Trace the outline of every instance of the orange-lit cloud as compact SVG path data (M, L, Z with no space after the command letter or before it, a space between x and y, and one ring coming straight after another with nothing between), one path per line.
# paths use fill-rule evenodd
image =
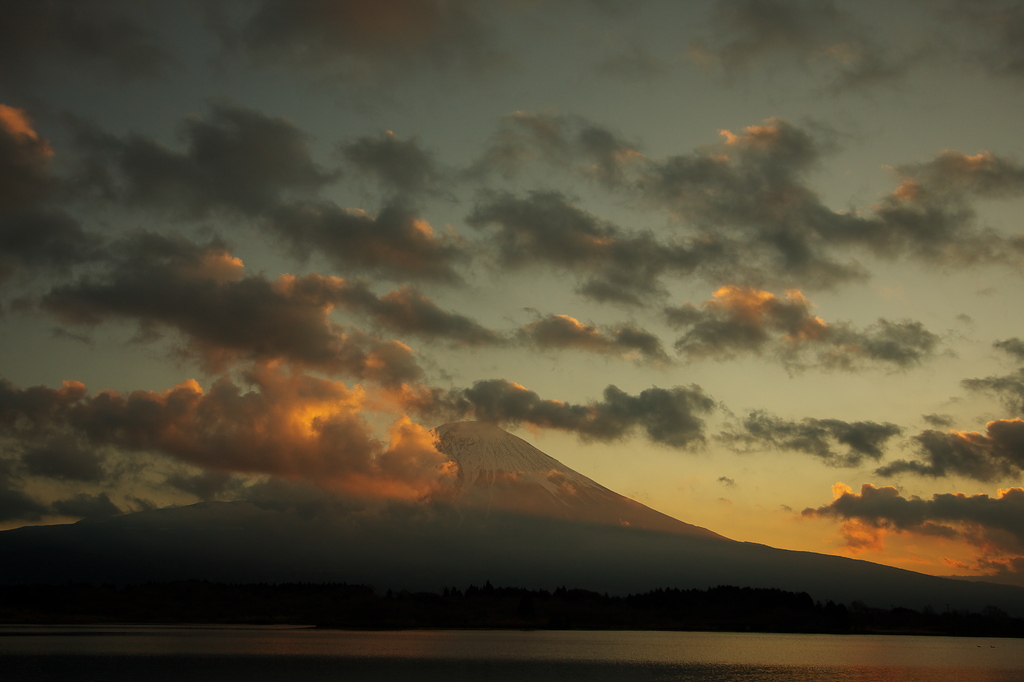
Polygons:
M870 484L863 484L859 493L838 488L839 496L828 505L803 510L803 516L834 518L843 522L841 533L851 550L883 551L882 543L887 533L914 536L927 541L954 541L963 546L973 548L972 570L1024 585L1024 572L1018 572L1018 568L1024 567L1024 488L1017 487L998 490L998 496L956 494L935 494L929 501L918 497L904 498L895 487L876 487Z
M218 380L206 392L192 379L163 392L135 391L127 395L107 390L89 397L80 383L66 383L61 389L3 387L0 426L5 437L17 437L24 446L62 435L75 437L95 448L108 448L125 453L147 453L165 456L210 471L262 474L310 482L326 489L360 495L417 499L446 486L455 474L448 460L436 450L429 432L402 414L392 424L389 445L377 440L366 418L370 414L363 389L304 374L285 373L278 366L256 366L245 376L252 389L247 391L226 377Z
M548 315L525 325L519 332L519 337L522 341L542 349L576 349L605 354L657 364L670 362L663 348L660 341L655 335L631 325L621 325L600 330L596 326L584 323L568 315Z
M938 342L938 336L925 329L920 323L911 321L893 322L882 319L867 329L859 330L846 323L829 323L811 313L812 304L801 291L790 289L782 299L769 291L731 285L720 288L699 307L689 304L665 308L667 321L686 332L676 341L676 348L690 359L710 358L722 360L732 358L742 353L771 353L791 366L798 367L809 362L803 357L808 354L814 356L814 363L824 367L851 370L870 362L907 366L919 362L932 353Z
M220 372L239 362L284 360L296 367L315 368L380 383L396 384L417 379L422 375L411 348L400 341L383 339L336 323L329 316L335 304L365 302L379 316L380 301L362 285L353 285L344 279L310 275L300 278L285 274L274 281L261 276L244 276L242 262L228 254L220 244L197 245L182 239L145 234L117 243L107 278L86 278L55 288L43 298L43 307L68 324L95 325L109 319L132 319L151 332L162 327L183 334L187 351L201 358L210 370ZM419 300L420 307L434 314L434 326L446 323L465 334L476 331L471 320L448 314ZM401 312L391 314L391 326L398 326Z
M884 541L886 533L885 529L853 519L843 522L839 531L845 545L852 553L869 552L882 552L885 547Z
M39 135L25 111L0 103L0 210L9 210L29 205L49 190L50 185L49 166L53 151L48 141Z
M879 469L877 473L888 476L909 472L932 477L959 475L983 481L990 481L1016 477L1024 468L1024 418L989 421L986 426L986 433L952 430L946 433L934 430L923 431L914 438L921 457L917 460L897 460Z

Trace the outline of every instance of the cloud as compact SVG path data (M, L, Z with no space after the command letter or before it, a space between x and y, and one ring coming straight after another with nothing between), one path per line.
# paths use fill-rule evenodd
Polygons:
M1018 368L1014 373L1002 376L991 376L983 378L965 379L960 383L967 389L977 391L989 391L1001 395L1009 409L1019 412L1024 413L1024 368Z
M1024 368L1019 368L1010 374L1001 376L995 375L983 378L965 379L961 383L966 389L974 391L987 391L1001 396L1009 410L1024 413ZM1024 342L1015 337L993 343L993 347L1003 351L1020 361L1024 361Z
M928 162L904 165L894 168L901 184L874 208L875 216L853 229L843 229L836 235L843 241L862 243L879 255L907 254L928 261L955 264L997 263L1016 264L1021 250L1019 241L976 226L972 201L979 199L1004 199L1024 195L1024 166L986 151L971 155L955 151L944 151Z
M866 362L886 363L899 367L908 367L930 356L938 344L939 337L914 321L893 322L882 319L866 330L858 330L845 323L828 323L811 313L812 303L798 290L789 290L783 300L771 292L736 286L724 286L698 307L691 304L666 307L664 313L669 323L686 331L675 343L676 349L691 360L707 358L723 360L747 353L775 355L789 366L798 367L805 363L804 355L815 354L814 362L822 367L849 370L857 369Z
M235 480L232 475L223 471L205 470L195 474L174 473L166 477L165 483L173 488L192 495L204 501L213 499L230 488Z
M0 388L0 434L26 445L60 436L84 439L92 448L106 447L127 453L153 453L214 472L262 474L312 482L327 489L363 495L416 499L444 485L453 475L445 457L436 451L428 431L403 416L393 421L387 445L374 437L366 418L370 410L364 390L337 382L301 374L287 374L273 367L256 367L245 375L253 390L245 391L228 378L218 379L206 393L192 380L164 392L136 391L126 395L108 390L88 397L82 384L66 383L60 390L41 387L18 389L5 382Z
M821 203L819 196L804 184L803 176L817 164L827 145L807 131L781 119L773 118L747 128L739 135L723 129L723 142L705 147L692 154L672 156L643 166L634 188L647 203L666 207L705 239L722 240L721 234L731 234L735 240L727 243L735 253L732 279L739 277L748 282L788 280L805 282L804 286L831 286L865 276L856 262L838 262L829 255L831 233L848 223L859 224L860 220L849 214L833 212Z
M639 429L653 442L679 448L689 448L704 443L704 419L700 416L712 412L717 404L697 386L647 389L633 396L611 385L605 388L602 400L583 404L575 404L542 398L536 393L518 384L502 379L476 381L472 387L458 391L447 397L447 408L463 415L471 415L477 420L508 424L524 424L573 432L585 440L610 441L624 438Z
M512 269L546 264L576 272L585 277L579 292L598 300L638 303L662 291L657 278L668 268L683 271L698 267L702 255L700 251L662 244L649 232L628 233L573 205L561 193L537 191L522 199L509 194L493 194L485 196L466 219L468 224L481 231L491 224L499 227L493 238L502 264Z
M0 486L0 522L13 521L37 521L50 512L50 507L22 490Z
M864 459L880 460L883 455L886 442L903 432L897 425L890 423L878 423L870 421L848 422L836 419L822 419L806 418L799 421L788 421L759 410L751 412L742 423L742 431L721 433L720 439L732 447L762 447L806 453L817 457L830 466L841 467L855 467L861 465Z
M939 427L949 427L953 425L954 421L950 415L938 414L928 414L922 416L923 420L932 426Z
M112 74L123 79L153 78L164 74L172 64L171 58L152 30L139 22L132 12L133 3L110 0L93 1L86 4L70 4L53 0L4 3L4 20L0 26L0 81L10 87L21 88L29 86L41 74L57 77L84 67L97 69L100 74Z
M59 184L51 174L52 149L48 141L36 131L27 113L20 109L0 104L0 221L4 222L0 235L0 283L17 272L32 274L35 269L48 268L65 271L72 265L92 259L98 252L100 240L97 236L86 233L72 216L62 211L44 206Z
M648 202L664 206L702 234L733 233L745 244L730 243L740 266L731 281L760 282L795 280L805 286L827 287L865 276L857 261L838 262L833 255L856 245L884 258L912 257L927 262L956 265L1017 263L1024 241L976 226L973 202L979 199L1004 199L1024 195L1024 166L986 151L971 155L947 150L926 163L896 166L899 186L876 204L857 211L834 211L825 205L804 179L831 145L828 137L775 117L747 128L740 134L722 130L723 142L687 155L677 155L643 165L634 187Z
M799 0L720 0L715 3L711 19L712 34L690 45L691 57L701 64L717 66L729 77L788 57L802 66L816 67L826 73L834 90L857 87L883 82L902 75L917 57L916 52L898 53L874 40L868 31L831 1Z
M626 324L608 328L603 332L593 325L583 323L569 315L548 315L527 324L519 330L518 336L521 341L543 349L576 349L657 364L664 364L670 361L658 338L645 330Z
M993 343L993 347L1004 351L1012 356L1016 359L1024 362L1024 340L1015 337L999 341Z
M75 218L61 210L31 209L6 213L0 210L0 217L4 222L4 228L0 233L0 282L17 272L29 275L38 274L39 269L49 269L63 273L68 272L73 266L103 257L103 242L99 236L84 230Z
M430 224L405 207L396 204L388 205L376 215L369 215L362 211L345 209L328 202L281 204L269 212L269 229L297 255L307 258L313 251L330 261L343 271L369 272L394 279L429 279L454 283L462 281L454 266L467 260L468 255L455 237L436 234Z
M985 433L952 430L947 433L927 429L913 438L922 457L920 460L897 460L878 469L877 474L887 476L909 473L932 477L962 476L981 481L995 481L1019 476L1024 469L1024 419L1006 419L987 422Z
M1024 48L1021 41L1024 36L1024 7L1014 1L983 3L958 0L952 4L952 11L948 17L957 30L958 36L967 38L966 48L990 73L1017 78L1024 76Z
M237 106L213 106L208 118L188 117L181 123L179 137L184 146L182 151L171 149L155 140L135 134L120 139L79 120L71 120L70 124L83 157L79 182L92 185L112 198L139 205L164 208L189 216L200 216L219 208L227 208L251 215L265 210L293 194L309 194L335 180L338 174L324 170L313 161L305 134L287 120Z
M579 116L517 111L505 118L482 156L468 171L468 175L475 177L496 172L508 178L518 174L530 161L541 161L556 167L581 173L607 187L616 187L625 181L627 172L645 159L635 146L607 128Z
M414 195L435 188L440 181L440 175L432 155L423 149L416 137L405 141L390 131L378 136L363 136L344 145L342 151L346 159L362 172L375 178L381 185L402 196Z
M646 205L666 207L689 235L685 241L661 242L648 232L627 232L571 204L561 193L536 191L523 198L495 192L485 193L466 221L475 228L498 225L498 251L507 265L544 261L590 276L581 285L580 292L606 301L614 297L634 303L658 290L662 274L696 275L711 281L731 281L761 287L769 283L799 283L804 287L829 287L866 277L864 267L847 256L853 246L886 258L910 257L928 262L955 265L1016 263L1024 240L977 227L973 203L980 199L1008 199L1024 194L1024 167L986 151L972 156L948 150L926 162L895 167L899 186L875 204L856 211L829 209L808 183L806 178L833 146L833 134L773 117L737 133L721 130L722 141L687 153L651 160L608 130L577 117L520 112L508 118L474 172L498 170L510 176L532 159L594 178Z
M337 278L330 278L334 284L335 302L351 310L365 313L380 327L393 331L435 339L447 340L460 345L475 346L502 345L506 340L498 333L484 327L472 319L460 314L444 310L415 288L407 285L378 297L372 293L365 281L344 281ZM313 275L305 279L313 282Z
M67 437L58 437L38 446L27 449L20 459L27 474L55 479L82 482L100 482L107 477L103 466L104 458L96 449L84 446L78 439Z
M42 300L42 306L67 324L95 325L109 319L137 320L144 333L169 328L185 335L187 351L199 357L215 372L239 361L285 361L296 367L314 368L387 384L416 380L421 374L410 348L399 342L380 339L354 329L346 329L331 321L329 312L348 286L344 280L313 275L302 278L283 276L273 281L261 276L244 276L242 261L231 256L218 241L202 246L184 240L144 233L111 246L116 256L104 277L86 277L51 290Z
M121 509L111 500L106 492L102 492L95 495L80 493L70 498L54 501L52 505L53 510L56 514L87 519L92 518L107 518L122 513Z
M53 153L51 146L34 128L32 122L24 110L0 104L0 209L8 210L32 204L51 189L50 164Z
M396 78L427 67L436 69L455 68L472 72L496 65L503 58L491 45L491 32L478 3L461 0L412 0L399 2L394 0L344 0L340 2L323 2L319 0L263 0L241 28L238 46L257 63L284 63L298 68L315 70L371 82L383 77Z
M930 501L914 496L909 498L903 497L895 487L877 487L865 483L858 494L847 489L828 505L806 509L802 512L805 517L828 517L858 522L870 528L923 535L964 539L982 548L984 553L997 555L1008 553L1019 554L1024 550L1024 488L1011 488L1000 491L999 497L993 498L986 494L968 495L961 493L935 494Z

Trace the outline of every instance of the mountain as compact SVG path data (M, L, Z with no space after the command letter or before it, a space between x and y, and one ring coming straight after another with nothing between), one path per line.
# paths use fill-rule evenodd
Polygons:
M991 604L1015 616L1024 616L1024 588L935 577L863 561L730 540L705 529L679 522L612 492L494 426L458 422L437 428L439 448L460 466L457 480L449 495L413 504L341 498L308 488L286 486L244 502L206 502L185 507L158 509L63 525L27 527L0 532L0 584L89 582L118 583L199 579L223 582L343 582L375 585L379 589L437 590L485 583L550 590L562 585L615 594L645 592L659 587L706 588L721 585L776 588L809 594L816 600L890 607L980 610Z
M482 509L498 509L542 517L653 530L699 537L723 538L712 531L680 521L612 491L568 467L519 438L492 424L472 421L447 423L434 429L438 442L437 448L458 465L458 475L453 497L458 505Z

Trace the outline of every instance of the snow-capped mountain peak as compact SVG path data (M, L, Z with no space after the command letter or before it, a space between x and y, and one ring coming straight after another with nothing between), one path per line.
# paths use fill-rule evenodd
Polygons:
M712 531L682 522L616 493L570 468L521 439L490 423L471 421L446 423L434 429L438 449L459 466L458 481L452 495L454 503L477 508L498 509L591 523L618 525L708 537L722 537Z

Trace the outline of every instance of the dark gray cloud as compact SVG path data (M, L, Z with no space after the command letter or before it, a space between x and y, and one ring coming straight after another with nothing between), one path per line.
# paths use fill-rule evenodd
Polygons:
M459 345L477 346L505 344L506 340L501 334L484 327L469 317L443 309L414 287L406 285L378 297L369 288L367 282L358 280L345 282L333 278L333 301L350 310L365 313L378 327L405 334L411 334L430 339L446 340ZM306 278L305 282L315 282L310 278Z
M21 490L0 485L0 521L37 521L50 512L50 507Z
M1024 488L1004 489L996 499L983 494L969 496L962 493L935 494L930 501L916 497L904 498L896 488L863 484L860 494L845 492L828 505L804 510L804 516L819 516L861 521L877 528L883 528L897 531L962 538L979 545L989 545L998 550L1020 553L1024 539Z
M508 194L486 195L467 218L468 224L482 231L492 224L499 229L492 238L502 262L506 267L523 268L544 263L578 273L583 277L580 292L597 299L636 303L662 291L657 278L668 269L685 271L697 268L705 251L661 243L649 232L627 232L573 205L561 193L537 191L521 198Z
M900 186L869 209L860 212L831 210L809 186L806 177L830 147L831 136L778 119L770 119L759 125L748 126L740 135L723 130L724 142L687 155L679 155L642 165L635 187L646 200L669 208L699 234L732 233L744 243L736 259L742 266L732 277L732 282L800 282L803 287L831 286L865 276L857 261L837 261L835 256L857 246L884 258L912 257L929 262L956 265L1017 263L1024 246L1021 236L1006 236L978 226L972 202L984 198L1009 198L1024 195L1024 166L985 151L973 156L946 150L928 162L895 167Z
M665 206L705 239L713 239L722 232L733 235L743 245L736 259L743 267L731 280L804 282L804 286L830 286L864 276L856 262L837 262L829 252L834 232L863 222L854 215L830 211L806 184L804 176L813 168L830 145L807 130L780 119L770 119L759 125L749 126L739 135L723 130L724 142L690 153L644 164L634 187L648 203Z
M941 432L927 429L913 438L921 457L917 460L897 460L877 469L876 474L887 476L909 473L931 477L961 476L981 481L994 481L1018 478L1024 469L1024 419L993 420L986 425L986 433L959 431Z
M196 474L176 473L169 475L165 480L166 484L178 490L193 495L201 500L209 500L230 489L235 479L228 472L207 470Z
M33 204L51 189L50 162L54 152L48 141L35 130L27 112L0 103L0 209L7 210L21 208Z
M298 367L310 367L389 384L415 380L422 374L409 348L399 342L380 339L355 329L345 329L330 320L330 309L347 286L344 280L310 275L304 278L284 276L274 281L261 276L244 276L242 263L216 242L201 246L184 240L144 233L111 246L116 255L104 277L87 277L54 288L43 298L42 306L67 324L95 325L109 319L136 320L144 332L151 334L164 327L184 334L188 351L203 359L211 370L220 370L235 362L284 360Z
M3 8L3 20L0 24L0 81L9 87L26 88L39 76L66 78L68 73L85 67L97 69L100 74L128 79L157 77L165 73L173 61L153 30L139 21L138 4L116 0L92 0L82 3L68 3L57 0L5 1Z
M543 399L535 392L503 379L476 381L472 387L459 391L448 397L448 408L479 420L507 424L524 424L573 432L585 440L610 441L624 438L640 429L652 442L679 448L688 448L701 445L704 441L704 416L716 408L716 403L697 386L647 389L632 396L612 385L605 388L602 400L583 404L573 404L557 400Z
M56 514L87 519L94 518L107 518L122 513L121 509L111 500L105 491L95 495L80 493L70 498L54 501L52 505L53 510Z
M11 456L19 447L17 439L4 439L0 444L0 522L19 521L38 521L50 512L50 508L42 501L24 491L24 481L18 470L17 463ZM10 424L11 419L5 419L3 409L10 405L9 385L0 379L0 432L6 431Z
M1012 77L1024 77L1024 7L1016 0L1000 0L992 2L976 2L972 0L954 0L946 17L956 29L956 35L966 42L963 48L991 73Z
M477 177L496 172L506 177L515 176L531 161L541 161L559 168L578 172L606 186L615 187L624 182L627 172L643 160L643 156L634 145L612 131L579 116L519 111L505 117L483 155L468 171L468 176Z
M306 135L287 120L237 106L212 106L208 118L190 117L182 121L179 137L184 147L181 151L171 149L153 139L135 134L120 139L78 119L69 121L82 156L79 183L89 185L111 198L141 205L165 208L187 215L201 215L218 208L228 208L250 214L260 213L293 193L308 194L333 181L338 176L313 162Z
M381 185L401 196L409 196L437 188L441 178L432 154L425 150L416 138L402 139L390 131L378 136L364 136L343 145L342 151L346 159L362 172L375 178Z
M806 67L816 67L822 71L833 89L855 88L887 81L902 75L918 57L917 50L899 52L891 48L884 37L859 25L853 18L830 0L720 0L714 4L711 20L711 34L691 45L691 56L700 63L719 67L729 77L786 58Z
M103 464L105 458L93 448L83 446L77 439L66 437L59 437L37 447L29 448L22 454L21 461L26 473L33 475L62 480L85 482L100 482L107 476Z
M343 271L367 272L394 279L429 279L451 282L462 281L454 267L466 261L468 254L458 239L447 235L437 235L429 224L407 208L399 204L388 205L376 215L345 209L328 202L285 203L268 212L268 224L273 233L297 255L306 257L315 252Z
M626 324L599 329L593 325L584 323L568 315L548 315L527 324L519 330L518 336L521 341L542 349L572 349L636 359L640 361L659 364L671 362L658 337L645 330Z
M368 81L406 76L424 68L453 68L473 72L494 66L503 59L492 45L492 33L480 3L463 0L411 0L403 2L381 2L377 0L342 0L336 3L318 0L262 0L236 37L237 46L258 63L283 63L313 71Z
M964 387L972 391L989 392L1001 396L1008 409L1015 412L1024 413L1024 368L1019 368L1010 374L1001 376L995 375L982 378L966 379L961 382ZM1015 337L995 342L993 347L1002 351L1019 361L1024 361L1024 341Z
M78 221L69 214L45 205L59 184L51 174L50 164L53 153L49 143L34 128L26 112L0 103L0 282L17 271L28 272L41 268L54 268L65 272L72 265L91 259L97 255L101 239L84 231Z
M993 343L993 347L1001 350L1009 354L1017 360L1024 362L1024 340L1015 337L999 341Z
M15 272L34 274L43 267L60 272L67 272L75 265L101 258L103 254L103 239L98 235L86 231L74 217L64 211L40 209L28 209L9 212L0 211L0 282Z
M928 162L895 166L899 187L863 211L835 211L824 204L807 179L834 145L835 134L815 125L798 126L776 117L738 132L722 131L723 142L658 160L648 158L611 131L578 117L520 112L508 117L481 161L471 171L476 175L497 170L508 176L533 159L588 176L647 205L667 208L687 238L686 242L661 242L644 232L627 233L574 206L557 192L534 192L524 199L495 193L485 195L467 221L473 226L500 225L499 248L508 263L538 257L572 269L600 270L580 290L600 298L621 289L620 299L636 301L641 293L657 289L657 278L665 271L754 286L831 287L867 276L863 266L848 256L853 246L887 259L908 257L949 265L1016 263L1024 249L1024 238L1004 235L978 226L973 204L978 199L1011 198L1024 194L1024 166L985 151L973 156L946 150ZM622 264L638 251L646 254L644 271ZM625 278L623 270L644 273Z
M1022 248L1019 237L1007 237L976 225L973 201L980 198L1000 199L1024 195L1024 167L1012 161L987 152L969 155L954 151L944 151L928 162L898 166L895 170L900 180L899 187L884 198L875 209L875 216L850 230L842 229L836 233L836 240L862 244L881 256L910 255L929 261L958 265L982 263L1016 263Z
M903 432L896 424L867 421L850 422L834 419L820 419L806 418L799 421L786 420L763 411L753 411L742 422L742 431L723 432L719 438L732 447L744 449L763 448L802 452L817 457L830 466L843 467L853 467L861 465L865 459L880 460L888 441Z
M855 370L867 363L881 363L901 367L914 365L931 356L938 345L939 337L914 321L893 322L883 319L861 331L846 323L829 323L812 314L810 301L797 290L788 291L784 300L767 291L727 285L716 291L713 298L697 307L691 304L666 307L664 313L668 323L685 331L675 344L676 349L689 359L730 359L745 353L766 354L777 357L790 367L812 364L831 369Z
M923 420L931 426L940 427L949 427L953 425L954 421L951 415L933 414L922 415Z

